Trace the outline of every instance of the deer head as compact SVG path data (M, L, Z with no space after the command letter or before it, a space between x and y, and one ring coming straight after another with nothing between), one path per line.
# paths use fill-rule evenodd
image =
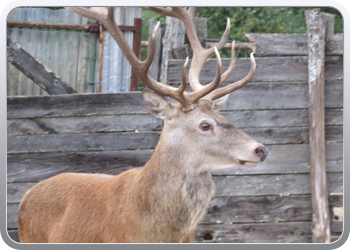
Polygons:
M150 90L146 89L142 92L144 99L149 109L155 116L164 120L164 126L160 144L175 148L179 148L181 152L192 152L191 148L195 147L197 157L191 156L191 161L204 162L200 165L206 170L239 166L255 166L266 158L267 150L264 146L233 126L230 122L218 113L225 103L230 93L242 87L251 80L255 71L256 63L252 52L250 56L251 68L247 76L236 82L217 89L231 74L235 65L235 50L233 41L231 51L231 62L227 70L223 74L219 50L224 46L228 38L230 27L230 23L228 18L226 29L219 43L214 47L207 49L203 48L197 36L194 19L195 8L191 6L188 10L178 7L167 8L151 7L144 7L146 9L182 20L185 26L188 39L193 50L193 56L190 67L187 82L186 70L189 61L188 57L183 67L181 78L183 83L177 88L163 84L155 80L148 75L148 70L153 60L155 52L155 37L159 24L159 22L151 36L148 56L144 61L140 61L134 54L114 20L114 13L113 8L93 7L89 9L81 7L66 7L69 9L85 17L97 20L106 28L117 43L139 78ZM207 59L215 53L217 64L216 74L212 82L204 86L199 81L200 72ZM171 97L179 102L175 105L170 103L163 97ZM185 92L188 82L193 92Z

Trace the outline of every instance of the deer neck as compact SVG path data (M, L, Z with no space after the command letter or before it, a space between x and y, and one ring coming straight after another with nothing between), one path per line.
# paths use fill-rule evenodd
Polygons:
M183 147L183 145L175 145L171 143L167 143L164 134L166 133L162 133L159 142L150 159L143 168L143 172L155 183L168 184L173 186L178 184L177 188L189 182L202 182L208 184L213 182L209 171L203 172L199 172L198 169L203 169L199 166L203 163L193 157L193 150L189 150Z
M162 219L167 222L167 226L171 223L176 228L184 228L188 230L193 230L199 221L204 215L214 193L215 186L212 180L210 172L197 173L190 170L197 166L189 166L189 161L186 159L187 153L180 150L169 145L164 144L163 138L161 137L158 145L148 163L142 168L138 181L143 188L139 193L142 201L147 204L149 213L155 215L160 218L158 223L161 223Z

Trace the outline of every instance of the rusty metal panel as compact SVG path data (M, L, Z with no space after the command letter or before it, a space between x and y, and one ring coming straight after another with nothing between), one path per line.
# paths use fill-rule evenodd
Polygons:
M7 29L7 33L10 38L63 80L80 93L93 93L95 90L95 75L97 59L96 58L97 34L84 31L54 29L48 28L28 28L12 27ZM9 13L7 20L12 21L42 22L53 23L84 24L94 22L65 9L53 10L45 8L16 8ZM47 93L41 89L34 83L11 65L9 63L7 73L8 77L7 84L7 96L26 95L24 96L41 95L47 95Z

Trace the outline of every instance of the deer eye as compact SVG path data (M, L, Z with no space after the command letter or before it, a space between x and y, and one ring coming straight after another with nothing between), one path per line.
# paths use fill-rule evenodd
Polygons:
M206 122L204 122L200 124L200 129L203 131L208 131L211 127L211 125Z

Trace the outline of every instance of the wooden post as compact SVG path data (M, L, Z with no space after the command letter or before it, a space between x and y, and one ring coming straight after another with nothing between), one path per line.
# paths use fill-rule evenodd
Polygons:
M334 18L335 18L334 14L326 13L321 13L321 16L323 20L325 26L326 32L326 40L334 35Z
M165 32L164 36L162 40L163 50L162 55L161 70L160 81L165 84L168 84L168 65L169 61L171 58L171 53L174 48L177 48L184 45L185 37L185 28L183 23L179 19L167 16L166 19L166 23Z
M165 84L168 84L168 66L169 60L174 59L184 59L189 56L190 57L193 55L189 44L185 44L185 35L186 31L183 22L176 18L170 17L166 17L166 22L165 33L162 42L163 46L162 53L161 68L160 81ZM205 48L205 39L207 36L207 22L206 18L199 18L195 17L195 20L197 35L202 38L201 41L202 46Z
M325 151L325 114L324 97L325 47L325 26L320 13L320 9L312 9L305 12L308 34L308 52L309 58L308 62L309 68L309 130L310 136L309 140L310 152L310 165L311 185L313 217L312 222L312 228L313 242L318 243L330 243L330 224L328 198L326 170Z
M133 39L133 50L135 54L138 58L140 57L141 41L142 20L141 18L135 18L134 21L134 25L135 29ZM138 89L138 79L135 72L134 73L134 69L132 67L131 78L130 87L130 91L137 91Z
M159 28L156 34L155 41L156 49L153 61L148 71L150 76L151 77L156 80L159 81L160 73L161 60L162 48L162 43L161 41L164 28L160 27L162 28ZM150 41L151 35L153 32L158 22L159 21L153 20L155 19L150 19L149 21L149 25L148 44L147 48L148 47L150 46Z

